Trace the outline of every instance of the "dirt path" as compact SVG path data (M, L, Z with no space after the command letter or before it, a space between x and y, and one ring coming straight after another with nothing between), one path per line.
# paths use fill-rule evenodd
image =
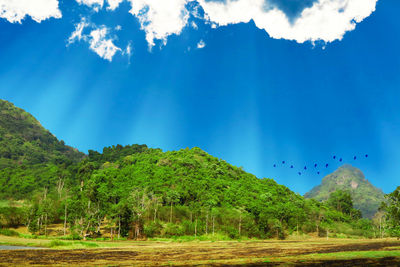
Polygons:
M272 266L281 263L297 265L318 266L324 265L328 266L363 266L373 264L379 266L400 266L400 258L362 259L340 261L310 261L306 262L288 261L285 257L294 258L301 255L317 253L325 253L355 251L376 251L399 250L400 242L392 241L333 241L329 242L315 241L264 241L256 242L187 242L183 243L169 242L162 242L128 243L130 247L122 248L84 249L80 250L52 250L54 249L0 251L0 266L40 265L74 265L89 266L98 265L129 266L136 265L143 266L166 265L213 265L217 266L234 265ZM272 258L279 262L270 263L265 260Z

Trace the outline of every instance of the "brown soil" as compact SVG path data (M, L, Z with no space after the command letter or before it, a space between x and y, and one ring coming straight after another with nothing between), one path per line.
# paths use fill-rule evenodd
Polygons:
M185 243L163 242L129 242L126 248L81 249L73 250L52 250L54 249L0 251L0 266L47 265L78 266L91 266L95 265L106 266L144 266L167 265L229 266L236 265L269 266L284 265L297 266L400 266L400 258L391 257L379 259L327 260L323 261L313 260L305 262L295 261L289 261L284 257L305 255L309 254L354 251L369 251L390 250L400 246L400 242L396 241L349 241L344 242L336 241L332 242L312 241L262 241L258 242L189 242ZM270 263L264 261L268 258L278 262Z

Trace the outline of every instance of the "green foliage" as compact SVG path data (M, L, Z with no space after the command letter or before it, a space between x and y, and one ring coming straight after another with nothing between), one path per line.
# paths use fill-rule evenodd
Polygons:
M1 187L0 198L12 198L16 199L24 197L39 187L46 186L55 186L55 181L58 177L68 175L67 167L82 160L85 155L71 147L65 145L63 141L60 141L47 130L43 128L37 120L31 115L23 110L16 107L9 102L0 99L0 189Z
M19 233L15 231L10 229L7 229L3 228L5 229L0 228L0 235L9 236L15 236L17 237L21 235Z
M333 193L327 203L306 199L271 179L264 178L260 179L244 170L212 156L199 148L186 149L164 152L160 149L152 149L144 145L115 146L103 148L102 153L90 150L87 157L59 141L39 124L31 115L5 101L0 101L0 199L26 199L24 207L0 207L0 223L5 226L26 225L31 233L39 235L48 235L48 224L57 223L65 225L66 239L83 239L102 238L101 227L105 225L112 238L130 238L163 237L178 238L182 236L202 237L221 236L234 239L249 238L286 238L288 234L298 234L316 231L320 235L333 231L340 223L346 231L357 229L362 236L369 228L360 220L360 214L352 205L353 192L348 193L342 192ZM68 243L54 243L53 246L64 246Z
M392 193L385 195L387 202L382 203L382 209L386 210L386 214L388 225L388 232L393 236L400 237L400 186L395 189Z

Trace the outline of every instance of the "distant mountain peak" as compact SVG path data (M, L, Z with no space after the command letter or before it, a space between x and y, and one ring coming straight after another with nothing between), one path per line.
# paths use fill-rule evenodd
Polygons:
M344 164L334 172L328 175L323 178L321 184L315 187L304 195L307 198L313 198L320 201L324 201L328 199L330 194L338 190L346 190L350 192L352 196L355 208L360 209L365 217L371 218L375 214L384 198L384 193L369 182L361 170L349 164Z

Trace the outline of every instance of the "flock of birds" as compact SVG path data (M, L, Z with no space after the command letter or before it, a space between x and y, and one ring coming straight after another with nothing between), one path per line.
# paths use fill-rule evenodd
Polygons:
M339 160L337 161L342 162L344 158L338 157L335 154L333 157L333 160ZM307 171L308 168L307 165L302 169L303 170L298 172L298 175L302 175L302 171L303 172ZM319 166L316 162L313 166L315 171L316 169L317 171L317 167ZM282 165L285 166L287 166L286 161L282 161ZM279 166L278 165L276 164L277 163L273 164L274 169L275 168ZM325 168L328 168L329 164L330 163L326 163L325 166ZM354 161L357 160L357 156L354 156L353 159ZM294 165L290 165L290 169L294 169ZM368 154L365 154L364 157L367 158L368 158ZM319 175L320 173L319 169L316 173ZM313 168L311 167L310 167L311 169Z

